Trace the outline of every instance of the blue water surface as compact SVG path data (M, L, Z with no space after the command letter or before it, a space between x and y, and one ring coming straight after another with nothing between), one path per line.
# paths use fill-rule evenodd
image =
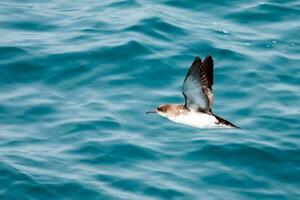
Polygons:
M187 1L165 0L160 1L148 0L63 1L55 0L1 0L0 5L0 189L0 200L67 200L122 199L126 200L213 199L300 199L300 25L300 0L230 1L217 0ZM196 55L203 57L211 53L215 63L215 76L214 91L215 95L214 112L243 128L239 130L202 130L174 123L157 115L145 115L145 111L151 110L164 103L182 103L181 86L188 69Z

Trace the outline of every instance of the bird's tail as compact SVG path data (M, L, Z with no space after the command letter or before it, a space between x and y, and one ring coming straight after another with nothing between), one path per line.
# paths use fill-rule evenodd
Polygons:
M240 129L241 128L228 121L214 114L213 114L219 121L221 124L224 124L228 126L232 126L231 127Z

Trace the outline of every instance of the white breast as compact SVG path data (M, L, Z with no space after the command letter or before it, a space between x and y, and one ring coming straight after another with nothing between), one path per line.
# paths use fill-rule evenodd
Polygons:
M213 115L197 112L191 112L193 111L184 114L181 114L175 117L168 117L169 120L179 123L195 127L200 128L229 128L231 127L221 124L219 124L217 119Z

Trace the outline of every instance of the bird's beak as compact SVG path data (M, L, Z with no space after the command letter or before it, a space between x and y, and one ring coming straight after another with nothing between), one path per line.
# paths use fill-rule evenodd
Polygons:
M146 114L158 113L157 112L157 111L147 111Z

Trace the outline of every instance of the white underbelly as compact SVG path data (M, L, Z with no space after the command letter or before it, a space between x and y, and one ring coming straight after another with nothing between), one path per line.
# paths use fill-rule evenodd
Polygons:
M217 119L212 115L207 114L203 113L195 112L190 112L186 114L182 114L175 117L170 117L169 119L172 121L183 124L199 128L229 128L231 127L221 124L219 124Z

